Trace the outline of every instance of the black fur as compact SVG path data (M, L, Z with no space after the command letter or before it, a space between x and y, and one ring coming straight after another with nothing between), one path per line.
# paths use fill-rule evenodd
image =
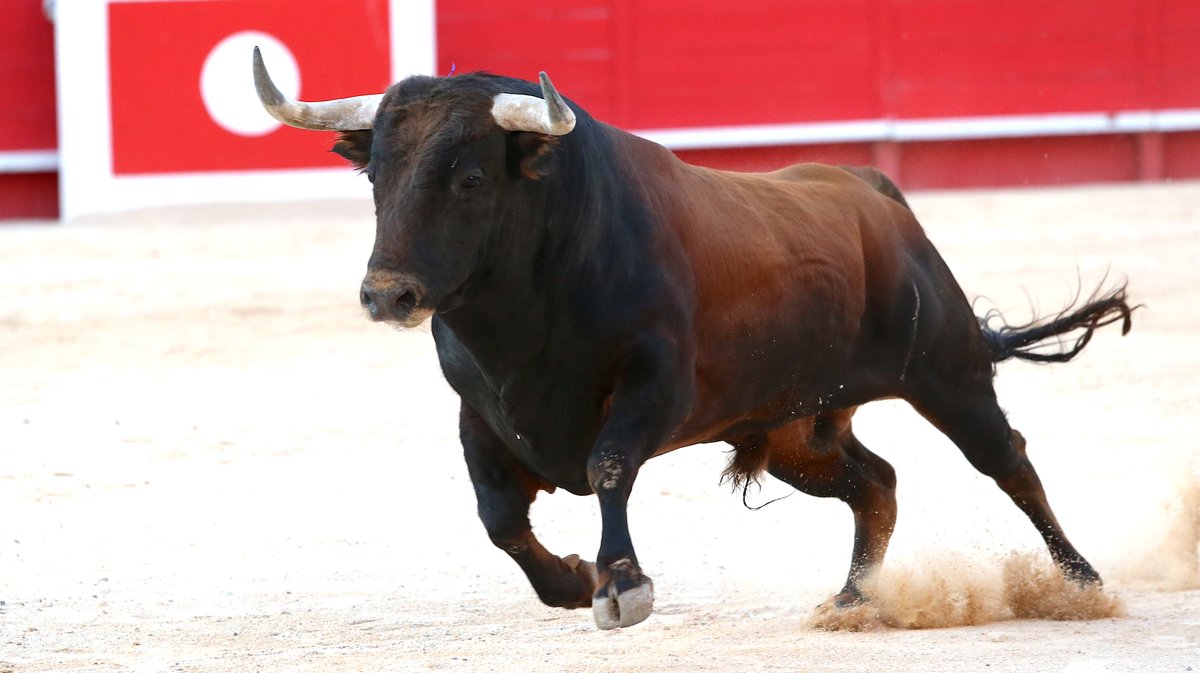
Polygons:
M996 363L1012 358L1041 363L1059 363L1069 361L1079 354L1090 341L1097 328L1119 321L1122 321L1122 336L1131 330L1131 315L1136 306L1131 307L1127 300L1126 284L1122 284L1106 292L1099 287L1089 299L1076 309L1075 302L1053 317L1037 319L1023 325L1011 326L1005 323L998 311L992 310L979 318L980 328L992 359ZM1060 338L1077 330L1083 330L1069 347ZM998 321L999 327L991 326Z

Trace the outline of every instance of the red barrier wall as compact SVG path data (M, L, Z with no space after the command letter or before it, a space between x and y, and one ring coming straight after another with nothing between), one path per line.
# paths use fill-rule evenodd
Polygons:
M54 150L57 146L53 41L53 27L43 13L41 2L6 2L0 27L0 104L0 161L17 153L26 156L32 151ZM52 218L57 216L57 176L43 168L30 172L24 167L5 167L0 163L0 220L31 217Z
M1002 3L973 0L695 0L688 2L525 0L497 3L480 0L439 0L439 65L442 72L486 69L531 79L541 68L550 72L559 88L603 120L631 129L789 123L832 120L884 120L1200 108L1200 3L1190 0L1010 0ZM894 174L906 188L1036 184L1200 176L1194 134L1169 133L1153 138L1128 135L816 145L681 151L689 161L750 170L806 159L874 163Z
M631 0L514 0L503 4L485 0L439 0L439 54L442 71L484 69L530 78L544 68L594 114L626 128L655 128L891 117L904 118L1135 109L1200 107L1200 3L1190 0L1008 0L999 3L974 0L692 0L688 2L635 2Z
M901 120L1013 115L1178 110L1200 115L1200 2L1193 0L795 0L506 0L437 0L439 73L484 69L530 79L545 68L562 90L599 118L631 130L798 123L846 120ZM873 139L680 150L688 161L751 171L806 160L879 165L907 188L1044 184L1200 177L1200 127L1193 122L1165 133L1150 129L1041 137L893 141ZM52 149L56 146L52 27L37 1L10 2L0 29L0 154ZM56 215L58 181L45 169L14 169L0 170L0 218ZM112 80L117 93L133 69L119 68ZM121 155L122 167L137 172L136 156ZM114 66L128 54L113 46Z

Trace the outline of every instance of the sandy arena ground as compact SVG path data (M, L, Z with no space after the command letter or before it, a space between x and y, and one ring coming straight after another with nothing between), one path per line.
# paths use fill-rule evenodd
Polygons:
M283 207L196 208L100 219L68 226L0 226L0 672L71 671L850 671L1200 672L1200 451L1196 431L1200 402L1200 184L914 195L913 206L970 296L984 295L1019 322L1033 304L1048 312L1070 300L1077 287L1128 276L1133 299L1144 304L1127 339L1109 327L1076 362L1059 367L1002 364L997 384L1002 402L1023 434L1066 531L1105 576L1118 616L1079 621L1013 618L1031 597L1062 603L1037 573L1049 561L1032 527L991 482L973 472L953 447L901 403L878 403L859 412L857 433L899 471L900 520L885 570L877 582L879 618L894 626L867 632L829 632L813 626L814 607L839 588L847 567L852 527L844 505L799 495L753 513L717 482L725 456L720 445L696 447L652 461L638 480L630 515L640 559L657 584L656 612L634 629L600 633L587 612L542 607L513 563L490 545L479 523L457 440L455 398L439 375L428 330L399 333L364 320L356 296L374 232L369 202ZM594 556L600 527L592 499L557 494L539 499L533 513L535 528L553 551ZM789 492L772 481L748 498L753 505Z

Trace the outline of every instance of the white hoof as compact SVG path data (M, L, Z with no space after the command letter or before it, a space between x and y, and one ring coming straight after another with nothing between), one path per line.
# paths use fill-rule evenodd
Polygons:
M619 594L614 597L610 594L593 598L593 612L595 621L599 629L606 630L635 625L645 620L651 614L653 605L653 592L652 583L647 579L645 583Z

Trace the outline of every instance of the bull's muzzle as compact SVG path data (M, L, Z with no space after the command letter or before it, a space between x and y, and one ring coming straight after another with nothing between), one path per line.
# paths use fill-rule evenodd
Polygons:
M371 320L378 322L396 323L406 327L414 327L425 321L433 311L423 306L425 291L424 285L409 275L383 271L369 271L360 290L360 302Z

